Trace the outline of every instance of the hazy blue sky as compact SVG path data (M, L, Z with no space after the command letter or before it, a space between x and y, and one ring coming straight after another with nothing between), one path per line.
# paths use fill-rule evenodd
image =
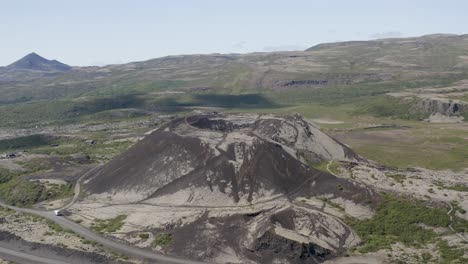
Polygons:
M53 0L0 0L0 65L6 65L32 51L51 59L57 59L72 65L97 65L135 61L176 54L211 53L242 53L256 51L289 50L302 49L323 42L391 37L402 37L436 33L468 34L468 0L446 0L442 1L424 0L344 0L340 1L286 0L282 1L268 0L225 0L151 0L80 0L75 1Z

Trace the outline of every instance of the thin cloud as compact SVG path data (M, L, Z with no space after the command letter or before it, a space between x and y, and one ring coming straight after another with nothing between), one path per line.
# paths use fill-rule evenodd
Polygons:
M239 42L234 44L232 47L233 48L236 50L245 50L246 48L246 46L247 42L245 41L241 41Z
M393 38L400 37L404 34L403 33L396 31L390 31L386 32L376 33L369 36L372 38L380 39L383 38Z
M307 46L297 45L280 45L278 46L267 46L263 48L263 51L269 52L276 51L293 51L304 50L308 48Z

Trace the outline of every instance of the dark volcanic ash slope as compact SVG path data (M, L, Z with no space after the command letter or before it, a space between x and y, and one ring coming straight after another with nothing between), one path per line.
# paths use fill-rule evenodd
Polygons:
M279 117L273 116L243 114L245 115L206 115L194 116L177 120L154 132L136 144L126 152L109 163L93 178L86 185L87 192L97 197L110 198L114 201L127 202L143 201L152 203L211 205L221 204L247 204L269 199L275 196L299 193L307 183L314 182L323 186L315 192L330 192L326 187L335 188L339 184L348 185L342 180L309 167L300 161L351 160L361 159L345 146L329 137L314 126L298 116Z
M74 207L86 214L95 216L124 214L128 217L121 233L128 232L126 238L134 242L134 232L148 231L154 234L167 233L171 234L171 244L163 250L168 253L213 263L318 263L342 254L360 241L356 234L340 219L344 213L354 216L372 213L369 204L376 196L366 187L309 167L304 161L350 160L359 161L360 157L343 145L328 136L299 116L282 117L270 115L240 114L215 114L193 116L176 120L150 134L127 151L110 162L86 182L85 187L89 195ZM327 206L328 201L343 207L341 211Z

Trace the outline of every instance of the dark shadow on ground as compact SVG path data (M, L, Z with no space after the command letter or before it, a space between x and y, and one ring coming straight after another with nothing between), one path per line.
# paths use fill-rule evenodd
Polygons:
M75 103L65 114L70 117L97 113L103 111L115 109L136 108L143 106L144 102L142 98L137 95L126 95L122 96L118 96L105 98L96 98L92 100L79 103Z
M147 94L132 94L106 97L88 98L85 100L66 100L42 101L27 103L21 103L8 106L0 106L0 127L6 127L11 126L15 127L25 125L29 126L51 122L55 124L60 124L78 122L84 117L97 118L91 115L110 110L135 108L149 111L172 114L189 110L193 107L217 107L231 109L256 109L263 108L267 109L284 107L284 105L275 104L272 100L261 94L244 94L240 95L218 94L199 93L197 94L187 94L164 96L155 96Z
M183 111L185 107L190 107L196 105L193 103L184 103L179 101L177 97L166 97L162 98L159 98L153 101L149 102L146 103L146 109L152 111L160 112L165 113L174 113Z
M194 97L196 103L200 106L216 107L231 108L275 108L280 106L273 102L271 100L260 94L248 94L238 95L216 94L198 94Z
M271 100L260 94L246 94L240 95L218 94L194 94L187 98L181 98L177 96L158 98L146 103L146 110L169 113L173 113L182 111L189 107L216 107L232 109L259 108L271 108L284 107L271 101Z
M8 139L0 140L0 151L4 151L11 150L15 151L18 149L22 149L43 146L48 145L52 143L53 142L53 138L49 136L45 135L31 135L29 136L24 136Z

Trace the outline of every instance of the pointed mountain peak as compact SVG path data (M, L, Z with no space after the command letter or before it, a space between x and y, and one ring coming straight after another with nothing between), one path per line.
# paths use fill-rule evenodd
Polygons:
M71 68L70 66L55 60L48 60L34 52L32 52L15 62L7 66L7 68L21 70L32 70L39 71L54 72L58 72L56 71L62 72L70 70Z
M32 52L28 54L24 57L27 58L25 57L34 58L39 58L46 59L34 52Z

